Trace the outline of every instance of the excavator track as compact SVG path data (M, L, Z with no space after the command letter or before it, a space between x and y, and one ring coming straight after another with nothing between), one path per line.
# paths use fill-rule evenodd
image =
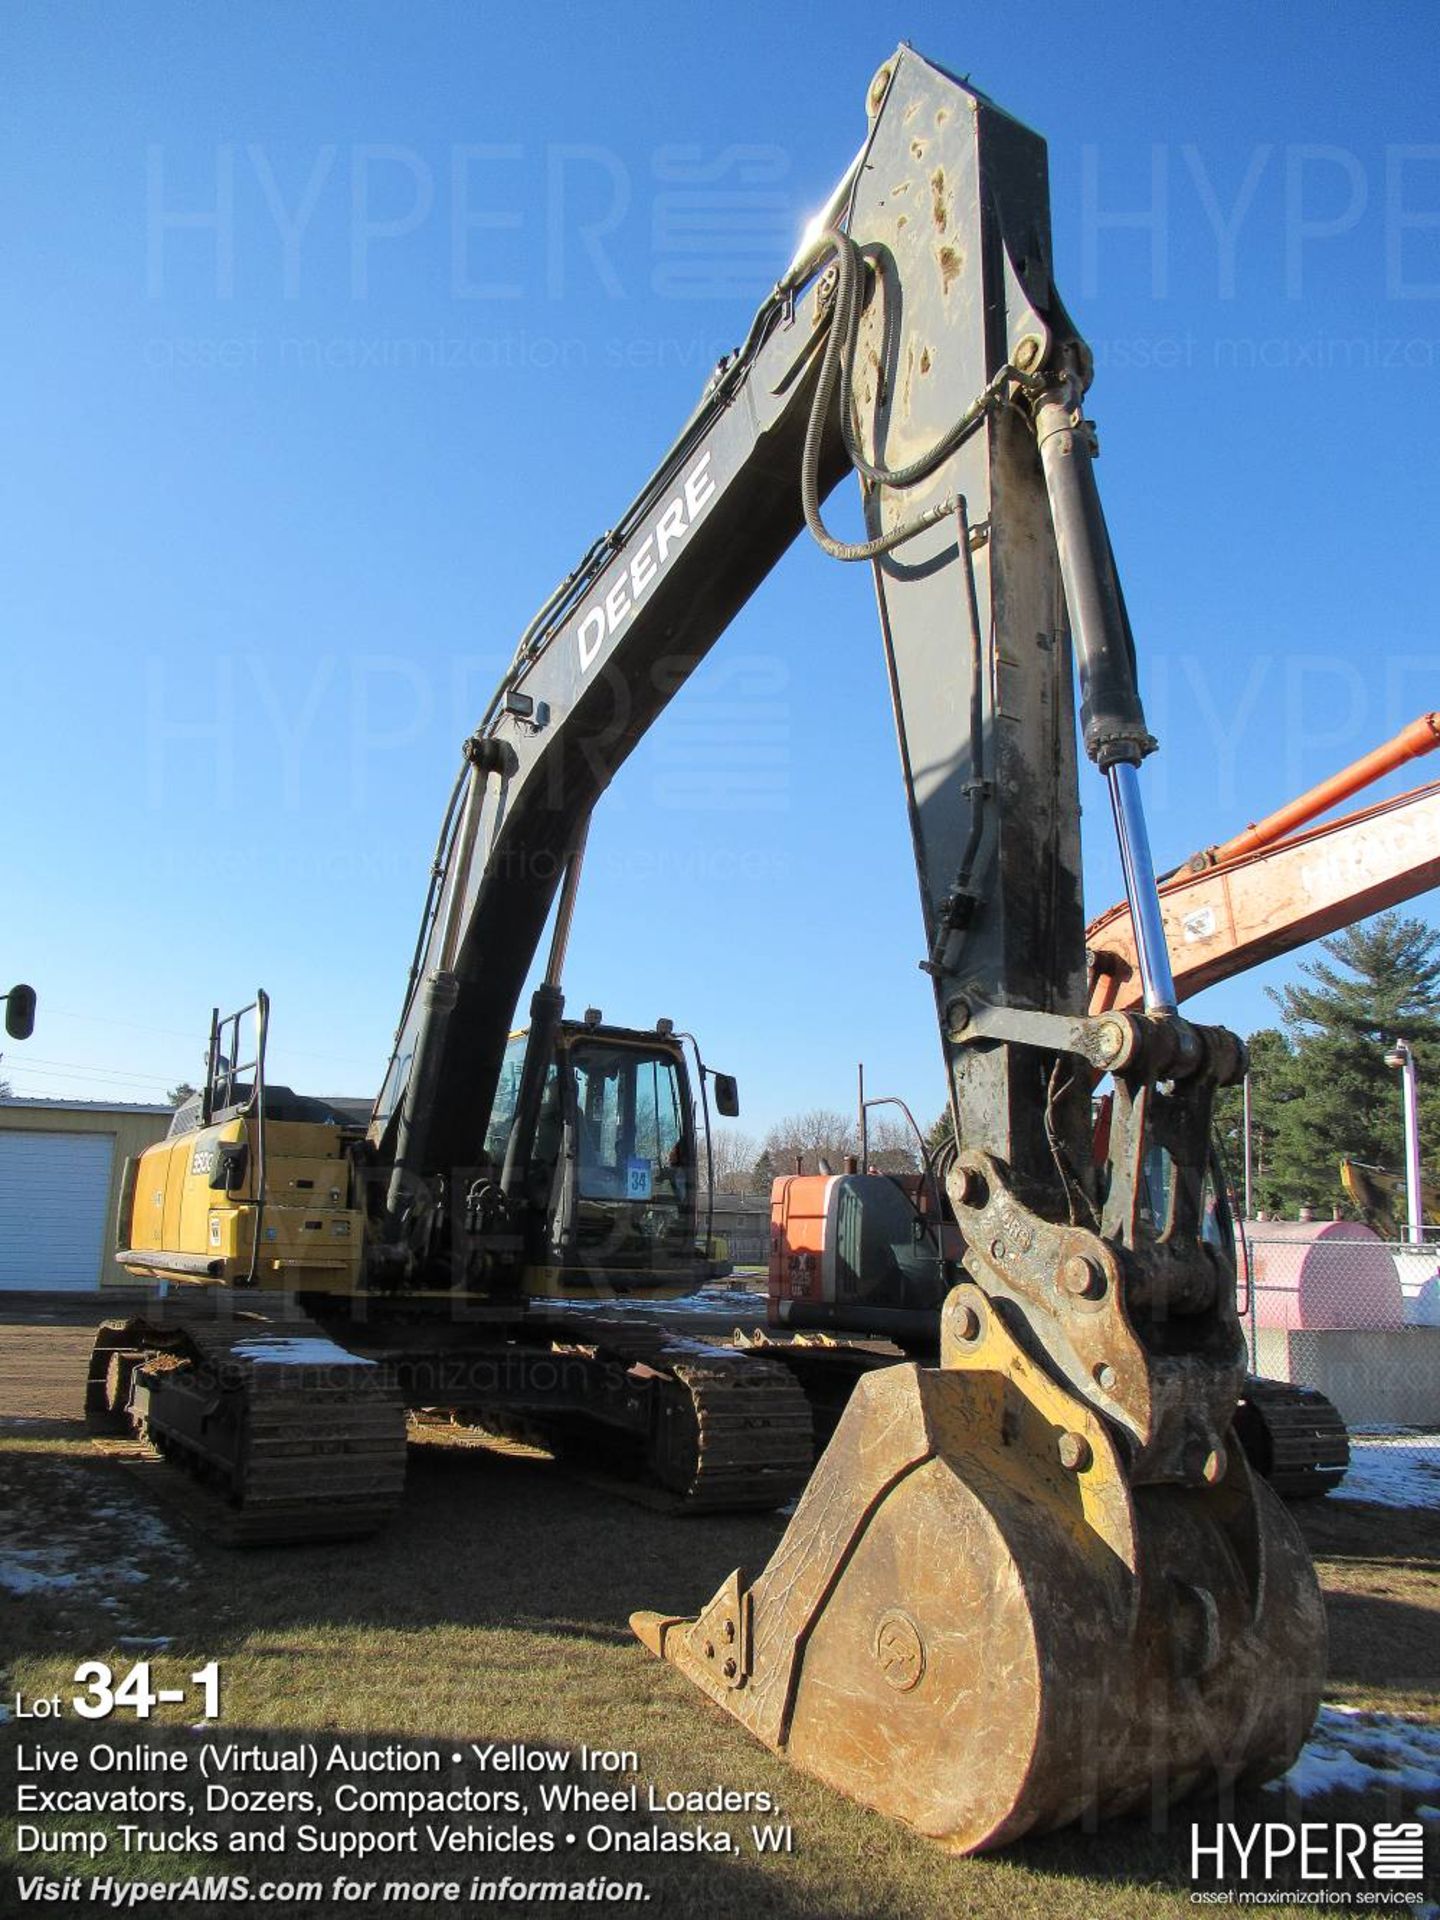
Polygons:
M340 1348L313 1321L270 1322L258 1317L229 1322L109 1322L100 1328L91 1358L86 1398L86 1418L100 1431L129 1433L184 1470L207 1497L190 1508L227 1545L266 1545L356 1537L376 1531L392 1514L404 1489L405 1410L379 1367Z
M1350 1453L1347 1431L1338 1411L1326 1396L1313 1388L1248 1375L1235 1418L1235 1431L1250 1462L1277 1494L1289 1500L1324 1496L1341 1483L1349 1467Z
M727 1511L772 1511L792 1503L807 1482L815 1459L814 1417L804 1386L785 1364L672 1325L636 1323L621 1314L572 1315L563 1308L550 1317L554 1354L579 1356L611 1375L618 1370L644 1389L650 1408L643 1418L642 1449L629 1448L622 1472L593 1472L593 1454L587 1453L586 1474L628 1499L679 1514Z
M1334 1403L1316 1389L1249 1375L1235 1417L1236 1436L1252 1469L1284 1500L1321 1498L1339 1485L1348 1469L1350 1457L1347 1429ZM881 1351L881 1342L847 1338L843 1332L780 1337L766 1331L744 1336L736 1332L735 1341L741 1351L775 1353L802 1383L813 1414L816 1457L829 1441L859 1378L875 1368L898 1363L906 1357L897 1350Z
M809 1478L813 1463L812 1417L803 1389L785 1367L718 1348L712 1356L689 1358L674 1365L662 1387L648 1462L662 1485L680 1498L685 1512L775 1510L796 1498Z

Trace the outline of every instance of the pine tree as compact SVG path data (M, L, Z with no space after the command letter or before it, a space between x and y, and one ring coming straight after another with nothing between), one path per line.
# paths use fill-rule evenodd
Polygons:
M1296 1057L1286 1037L1278 1028L1264 1028L1250 1035L1247 1042L1251 1099L1251 1210L1273 1216L1293 1210L1276 1171L1276 1145L1283 1110L1301 1097ZM1214 1127L1238 1204L1243 1204L1245 1153L1243 1088L1237 1086L1221 1089L1215 1102Z
M1339 1179L1339 1161L1346 1156L1399 1170L1404 1164L1404 1122L1399 1075L1385 1063L1385 1052L1397 1037L1407 1038L1414 1051L1421 1090L1421 1154L1440 1132L1440 932L1392 911L1321 943L1326 959L1301 963L1302 981L1274 992L1291 1050L1288 1084L1300 1096L1277 1106L1273 1116L1273 1189L1288 1213L1307 1203L1325 1212L1345 1198Z

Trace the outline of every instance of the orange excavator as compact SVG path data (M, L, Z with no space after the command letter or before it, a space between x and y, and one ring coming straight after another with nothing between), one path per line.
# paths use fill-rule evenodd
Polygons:
M1178 994L1187 996L1440 885L1440 782L1433 782L1316 826L1322 814L1440 744L1440 712L1422 714L1384 744L1233 837L1196 854L1158 883L1164 927ZM1138 1006L1141 997L1133 926L1128 905L1121 903L1089 924L1090 1012L1097 1015Z

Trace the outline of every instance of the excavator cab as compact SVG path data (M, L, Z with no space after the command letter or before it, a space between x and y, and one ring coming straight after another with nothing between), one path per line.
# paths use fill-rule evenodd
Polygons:
M706 1223L700 1212L696 1113L682 1042L669 1033L604 1026L593 1019L559 1023L523 1184L533 1212L544 1221L542 1256L530 1267L527 1291L550 1295L690 1291L700 1270L709 1271ZM497 1165L503 1162L516 1120L530 1033L515 1033L507 1047L486 1139L486 1153Z

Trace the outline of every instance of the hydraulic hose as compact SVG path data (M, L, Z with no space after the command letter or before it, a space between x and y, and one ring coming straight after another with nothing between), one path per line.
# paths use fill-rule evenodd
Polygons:
M860 316L861 253L852 238L836 227L823 234L821 243L830 249L837 275L831 321L808 423L802 458L802 502L807 528L823 550L835 559L850 562L870 560L892 550L957 511L958 496L950 496L886 533L856 544L837 540L824 525L819 500L819 465L824 436L838 387L841 431L848 458L860 475L875 485L903 491L928 478L998 402L1016 371L1007 363L927 453L895 470L868 461L859 447L853 420L852 370Z

